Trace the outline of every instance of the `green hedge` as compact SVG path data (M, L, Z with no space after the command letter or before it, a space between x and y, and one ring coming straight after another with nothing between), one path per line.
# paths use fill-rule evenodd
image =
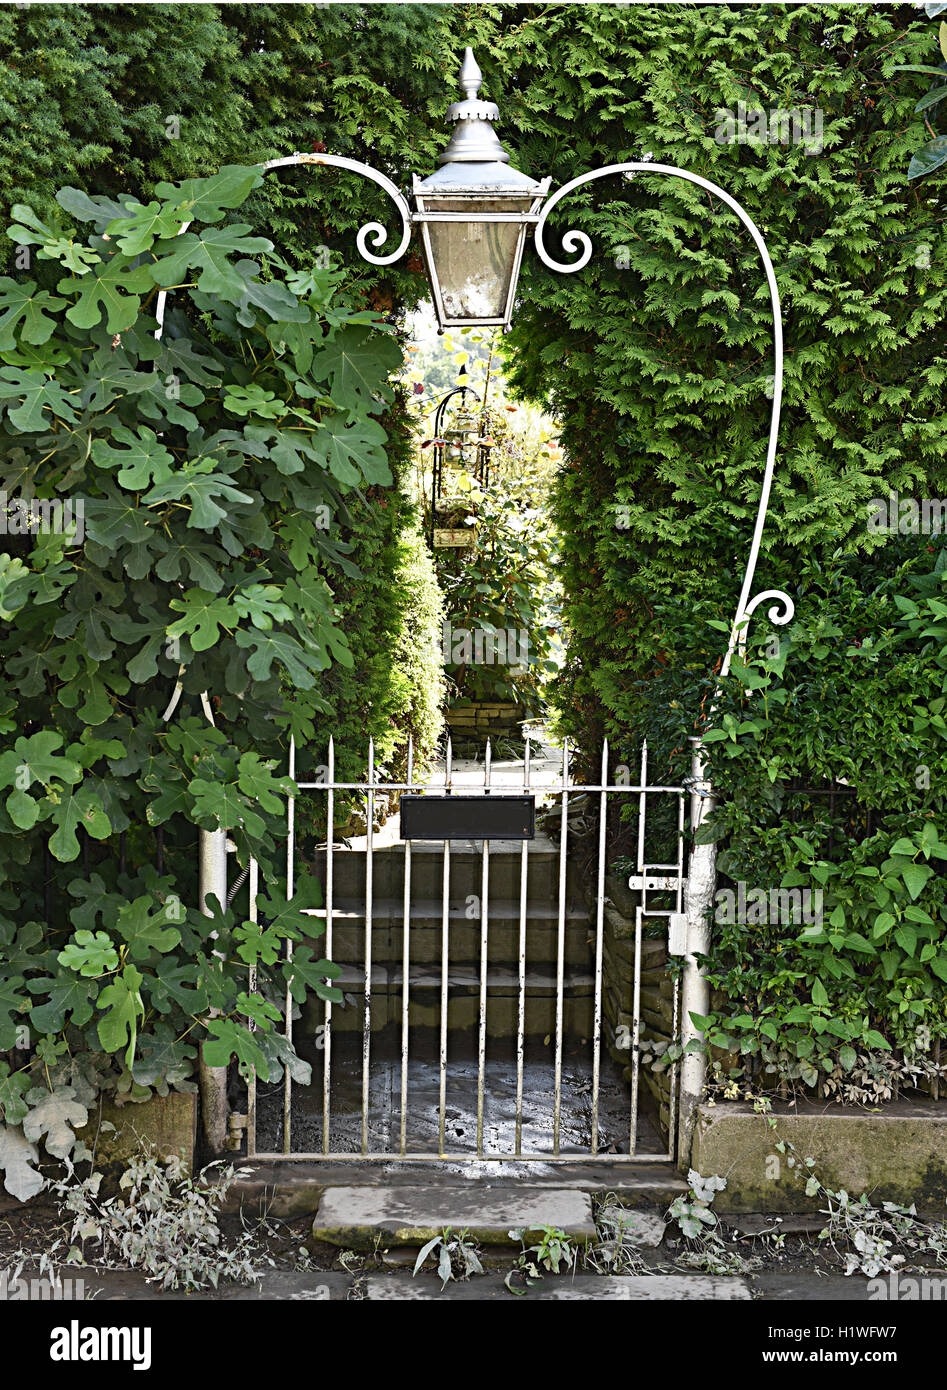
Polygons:
M741 704L739 679L726 709L741 728L737 742L707 745L723 802L715 823L728 882L762 887L824 883L831 926L826 939L799 941L800 925L716 925L709 971L719 989L715 1040L804 1084L830 1077L838 1094L869 1094L864 1067L895 1076L885 1055L928 1069L943 1020L944 865L935 831L944 826L942 717L943 671L929 641L898 627L894 596L911 597L904 562L914 573L936 559L923 538L885 537L869 528L873 498L947 495L945 322L947 273L942 174L911 186L905 173L921 127L913 109L924 84L894 66L940 62L933 25L911 8L850 6L589 9L527 19L505 57L511 65L521 164L562 181L604 163L648 158L706 175L737 197L763 231L777 271L786 333L786 394L777 470L756 588L783 586L795 596L798 615L767 688ZM555 507L562 537L567 659L556 693L560 718L592 772L602 734L627 761L643 737L675 778L688 774L688 737L702 729L743 573L763 469L771 393L772 324L762 269L748 234L718 200L671 177L639 175L632 182L600 181L560 205L545 240L556 255L556 229L584 228L596 248L590 265L574 278L548 273L528 259L522 304L509 343L517 388L559 411L568 463L559 480ZM822 152L800 143L726 142L724 114L744 108L821 110ZM790 797L792 782L825 790L844 777L858 806L875 808L874 827L824 798ZM917 764L931 767L932 785L923 795L911 780ZM763 608L753 620L758 640L772 636Z
M898 536L881 553L805 562L795 580L797 618L772 650L764 633L753 642L747 666L738 661L720 696L716 726L705 735L709 772L720 801L709 832L719 843L720 888L714 912L708 973L716 992L708 1029L734 1075L798 1081L842 1098L885 1099L884 1089L934 1075L938 1043L947 1033L947 545ZM714 696L706 671L691 665L691 685L681 697L681 674L701 640L693 615L676 604L673 654L664 674L648 688L648 722L655 751L669 760L687 737L687 711Z

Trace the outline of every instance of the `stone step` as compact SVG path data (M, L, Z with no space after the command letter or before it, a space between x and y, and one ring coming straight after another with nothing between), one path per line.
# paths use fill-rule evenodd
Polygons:
M486 1244L519 1246L519 1237L511 1237L510 1231L522 1228L538 1231L541 1226L557 1227L579 1245L595 1238L596 1231L589 1194L570 1188L534 1187L471 1189L454 1187L393 1185L378 1187L328 1187L323 1194L312 1227L313 1238L352 1250L372 1250L381 1239L386 1245L419 1247L448 1227L456 1231L467 1230L471 1238Z
M688 1189L686 1183L672 1163L618 1158L590 1162L577 1158L550 1162L523 1160L503 1162L451 1161L436 1163L386 1159L362 1160L299 1160L290 1162L249 1158L241 1163L241 1175L229 1191L222 1210L250 1217L267 1213L286 1219L315 1213L325 1191L332 1187L378 1187L434 1185L441 1189L459 1187L473 1194L485 1193L501 1184L505 1190L545 1187L582 1191L595 1196L619 1195L635 1206L650 1205L664 1210Z
M452 962L448 968L448 991L479 993L480 975L478 966ZM519 987L518 975L515 970L489 964L486 973L488 994L492 996L517 995ZM403 978L403 970L400 964L385 964L372 960L372 990L397 989L400 994ZM557 988L556 973L547 970L532 968L525 973L525 991L527 995L555 995ZM420 965L409 973L409 990L440 990L443 981L440 965ZM566 969L563 976L564 993L589 995L594 989L594 976L591 972ZM353 963L341 965L341 973L332 981L336 986L348 992L364 992L365 971Z
M339 963L363 961L365 945L364 901L345 898L333 901L332 928L332 959ZM514 964L518 961L520 939L519 900L494 899L492 893L488 911L488 938L491 963ZM372 959L387 962L401 962L404 948L403 900L391 898L374 899L372 910ZM442 910L440 901L412 901L410 921L410 951L412 962L439 963L442 955ZM526 924L526 958L531 965L554 964L558 949L558 906L554 903L529 903ZM566 905L564 958L567 964L590 967L594 960L594 925L583 905L573 902ZM451 960L461 963L479 962L481 926L478 916L471 916L465 903L455 901L449 909L449 947ZM326 908L310 909L308 915L324 922Z
M487 972L487 1034L492 1038L515 1038L518 1026L518 975L515 968L490 965ZM591 1038L594 1022L594 974L570 965L563 973L563 1029L566 1037ZM479 1017L479 965L451 964L448 971L448 1028L450 1032L476 1029ZM524 1031L529 1038L554 1033L556 1018L556 977L553 970L538 968L526 972ZM391 1025L401 1026L403 993L401 965L373 962L371 974L372 1033ZM409 1025L413 1028L437 1029L440 1024L441 965L428 964L413 968L409 975ZM333 983L344 992L345 1005L332 1007L332 1029L337 1034L363 1031L365 967L348 962ZM303 1007L302 1024L303 1032L314 1033L324 1020L325 1005L312 994Z
M560 866L558 851L543 841L538 849L532 841L527 848L527 897L539 903L557 900ZM411 859L412 893L420 900L439 900L442 894L443 874L443 844L414 842ZM482 842L465 841L452 843L450 859L450 888L452 898L461 899L482 891ZM489 860L491 894L519 901L522 845L509 842L492 842ZM403 895L405 855L403 844L376 849L372 856L373 889L378 896L397 897ZM334 894L339 897L360 897L364 893L367 853L364 849L340 849L333 852L333 874ZM570 897L579 897L580 877L575 865L567 862L567 884ZM309 869L325 885L325 853L323 849L317 853Z

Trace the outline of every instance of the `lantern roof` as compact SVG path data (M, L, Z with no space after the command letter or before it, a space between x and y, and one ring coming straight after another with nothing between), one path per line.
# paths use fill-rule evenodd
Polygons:
M478 98L483 76L471 48L467 46L460 74L460 84L466 97L448 107L448 118L456 123L450 142L438 159L439 169L423 181L415 179L414 192L419 195L449 196L462 193L535 195L547 187L514 168L493 127L500 115L497 104Z

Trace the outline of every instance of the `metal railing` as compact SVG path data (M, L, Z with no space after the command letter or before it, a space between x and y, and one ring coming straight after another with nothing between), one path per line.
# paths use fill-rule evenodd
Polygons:
M294 1084L287 1068L283 1088L281 1139L268 1151L257 1151L258 1097L255 1077L249 1082L248 1154L259 1159L365 1159L518 1161L615 1160L666 1161L675 1158L678 1063L671 1065L667 1146L660 1152L639 1151L642 938L645 924L664 920L671 936L683 937L685 787L648 783L648 746L642 746L637 781L623 764L620 780L609 782L609 749L603 744L598 784L571 781L569 742L562 747L558 779L550 781L550 759L535 761L529 738L521 762L501 765L499 786L488 742L475 787L469 765L456 767L448 741L445 764L428 781L415 781L413 747L409 744L405 782L379 782L373 743L369 743L365 781L337 781L334 741L329 742L327 762L317 779L297 781L298 792L325 796L324 906L305 910L325 921L324 955L333 960L337 920L363 920L360 1115L358 1140L350 1127L348 1151L334 1143L334 1004L326 1000L321 1031L321 1143L316 1149L293 1150ZM491 1081L512 1073L509 1062L488 1064L488 1017L491 999L491 840L468 841L459 853L450 841L421 843L427 864L440 862L440 945L437 1040L437 1115L422 1143L412 1147L410 1065L412 1057L412 978L412 857L420 851L408 840L376 848L375 803L380 792L449 796L459 790L488 797L499 790L532 794L547 804L558 827L558 846L549 840L539 846L555 872L555 962L551 1132L548 1147L530 1147L524 1138L528 994L527 946L531 907L529 886L530 840L520 842L516 950L515 1095L512 1118L499 1143L486 1143L485 1120ZM609 797L637 799L635 872L628 881L640 896L634 912L634 961L631 1035L628 1049L627 1142L603 1152L600 1107L602 1089ZM592 1022L588 1067L590 1090L588 1143L563 1141L563 1055L567 1037L565 1021L567 939L570 901L570 800L580 795L596 806L594 904L573 930L594 928ZM476 988L476 1134L473 1148L451 1147L446 1122L450 1098L452 869L460 852L468 873L479 855L479 930L476 979L467 983ZM390 919L401 930L400 1077L388 1072L388 1100L399 1112L383 1145L373 1144L370 1119L373 1076L373 938L376 928L375 867L381 852L401 859L400 913ZM336 893L336 867L354 848L335 844L333 832L338 795L365 801L365 831L358 848L365 861L359 902L340 909ZM663 863L648 862L646 855L648 804L659 797L671 799L667 822L677 850ZM296 885L296 806L292 797L287 810L286 896L291 899ZM680 1015L679 975L673 972L671 1036L678 1036ZM286 988L284 1036L294 1043L293 998ZM350 1059L345 1079L350 1089L359 1069L357 1057ZM516 849L503 841L504 868L515 864ZM251 870L251 911L255 917L256 865ZM289 773L296 778L296 748L290 748ZM665 905L651 906L656 894Z

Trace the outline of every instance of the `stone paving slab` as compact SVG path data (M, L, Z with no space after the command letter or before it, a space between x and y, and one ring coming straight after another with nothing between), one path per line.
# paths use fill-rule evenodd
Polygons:
M421 1245L449 1226L455 1230L467 1229L473 1238L484 1243L519 1245L508 1236L511 1228L557 1226L577 1242L594 1239L596 1233L589 1194L569 1188L448 1188L429 1186L328 1187L321 1199L312 1230L315 1239L356 1250L372 1249L379 1236L397 1245Z
M608 1204L601 1212L601 1218L606 1227L610 1224L621 1227L621 1245L628 1247L636 1246L656 1248L662 1244L667 1224L658 1210L628 1208Z
M580 1274L573 1277L547 1278L528 1289L522 1299L550 1301L748 1301L753 1298L749 1286L744 1279L703 1275L602 1276ZM407 1280L402 1278L369 1276L362 1281L362 1295L370 1301L410 1300L425 1301L440 1297L458 1301L508 1299L512 1296L504 1286L502 1276L488 1276L463 1283L449 1284L442 1294L437 1278Z
M664 1209L686 1189L686 1184L671 1164L628 1161L585 1163L579 1161L562 1163L447 1161L435 1165L391 1161L243 1162L250 1172L232 1187L222 1209L229 1212L243 1211L249 1216L266 1213L286 1219L316 1212L325 1190L334 1186L413 1186L435 1181L439 1187L466 1188L474 1194L501 1182L510 1189L548 1187L586 1191L592 1194L620 1193L629 1201L655 1204Z

